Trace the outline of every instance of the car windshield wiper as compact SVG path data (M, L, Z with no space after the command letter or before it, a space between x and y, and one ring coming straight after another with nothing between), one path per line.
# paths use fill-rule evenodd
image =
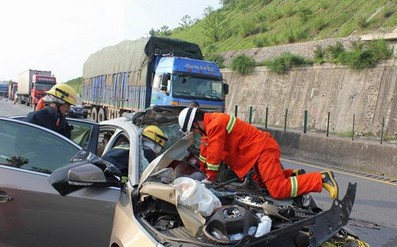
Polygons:
M52 172L52 171L48 169L36 167L31 167L30 170L37 172L49 174L53 173Z
M222 98L218 96L212 95L208 95L204 97L207 99L212 99L221 100Z

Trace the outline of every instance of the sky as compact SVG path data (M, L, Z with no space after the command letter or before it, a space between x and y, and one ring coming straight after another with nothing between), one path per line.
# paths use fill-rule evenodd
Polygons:
M18 74L29 69L50 70L57 78L57 82L64 82L82 76L84 63L91 54L107 46L114 45L126 39L132 40L148 36L150 29L159 30L163 25L173 29L180 26L181 20L185 15L189 15L192 19L202 19L204 9L210 6L214 9L220 8L219 0L203 0L199 1L181 0L11 0L2 2L0 6L1 11L0 18L0 81L7 80L17 81Z

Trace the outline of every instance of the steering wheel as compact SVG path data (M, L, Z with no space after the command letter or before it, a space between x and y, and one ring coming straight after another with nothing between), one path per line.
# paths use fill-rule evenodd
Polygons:
M239 240L232 239L230 235L237 234L242 234L242 239L249 234L249 228L253 226L257 226L260 221L258 217L252 212L248 210L243 207L236 205L229 206L225 206L219 209L212 215L203 228L203 232L205 236L209 239L218 243L225 244L233 244L238 242Z
M209 95L207 96L216 96L217 95L217 91L215 90L207 90L204 94L205 96Z

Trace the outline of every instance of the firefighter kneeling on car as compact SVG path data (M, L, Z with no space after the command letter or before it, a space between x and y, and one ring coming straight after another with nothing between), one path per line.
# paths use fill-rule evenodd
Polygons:
M252 168L254 170L253 179L257 182L260 187L266 187L272 197L276 199L281 199L294 197L311 192L321 192L324 187L329 193L332 199L338 198L338 186L334 178L333 172L329 171L316 172L301 174L292 169L283 169L280 159L281 154L279 145L273 137L267 132L258 129L250 124L230 115L223 113L206 113L199 109L190 107L182 110L178 119L182 132L193 132L202 134L202 141L200 147L200 170L206 173L208 180L215 181L222 162L226 163L235 174L241 179L245 177Z

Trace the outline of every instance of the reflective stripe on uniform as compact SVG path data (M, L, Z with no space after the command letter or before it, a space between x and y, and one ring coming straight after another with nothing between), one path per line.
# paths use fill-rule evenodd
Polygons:
M226 127L227 133L229 134L233 129L236 121L236 117L232 116L231 115L228 123Z
M199 159L200 161L205 163L206 161L206 157L205 157L200 154L199 157Z
M291 176L290 178L291 186L291 190L290 197L296 197L298 193L298 184L297 177L295 176Z
M219 169L219 165L216 165L207 163L207 169L213 171L218 171Z

